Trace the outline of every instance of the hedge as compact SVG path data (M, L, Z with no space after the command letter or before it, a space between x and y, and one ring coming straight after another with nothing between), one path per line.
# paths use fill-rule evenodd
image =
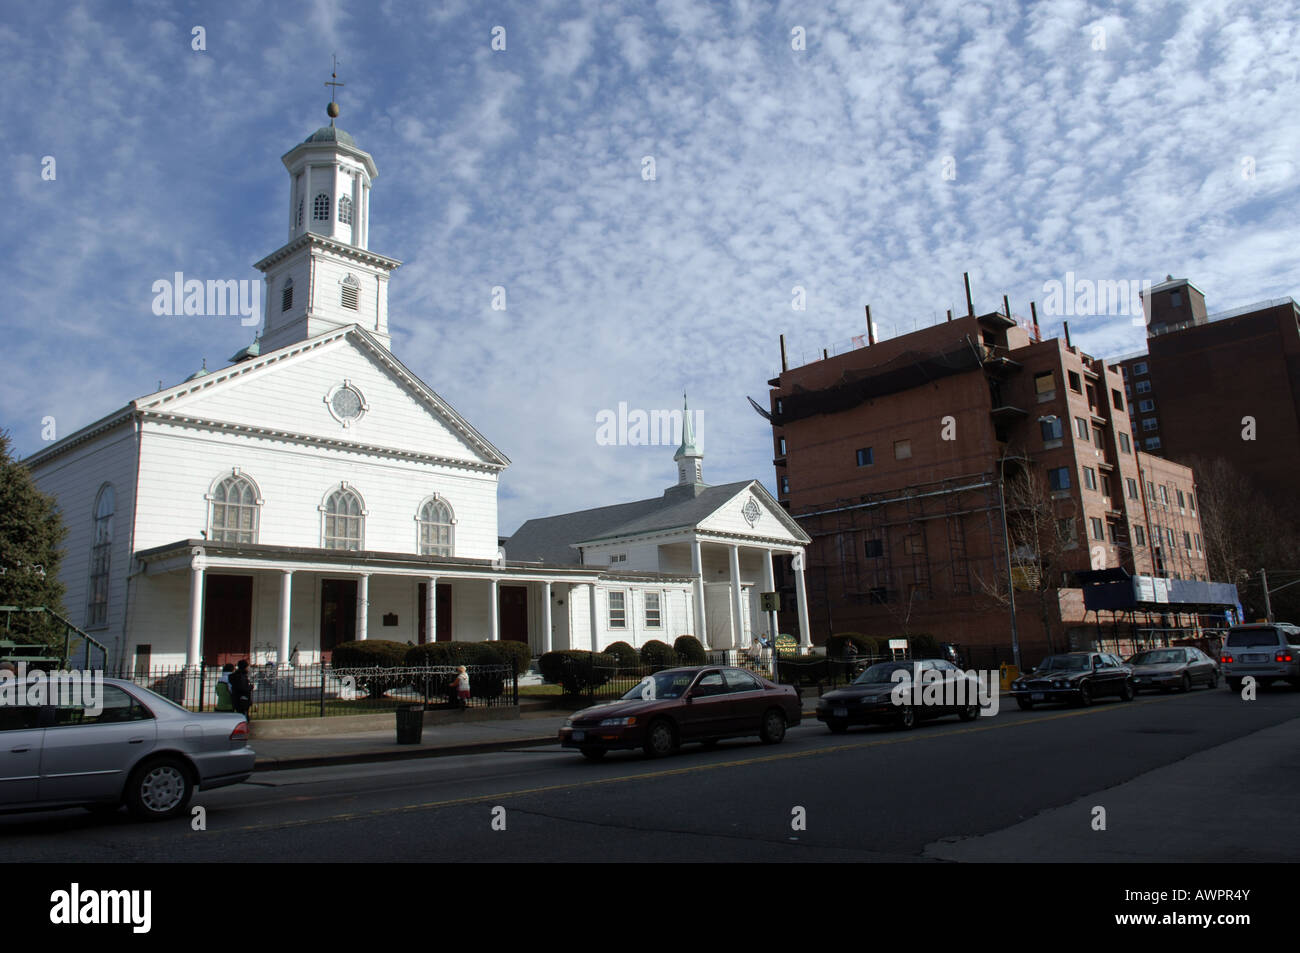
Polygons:
M389 669L401 667L409 647L406 643L384 640L356 640L337 644L332 650L331 667L335 669L363 669L374 668ZM355 687L365 692L370 698L379 697L389 690L400 687L408 681L393 675L361 675L356 676Z
M619 674L634 674L639 671L641 664L640 656L635 648L625 641L617 641L605 647L604 653L615 657L618 661Z
M683 664L690 665L704 665L707 660L706 652L701 642L693 636L685 635L678 637L674 643L673 648Z
M609 681L620 668L619 658L613 654L597 653L584 650L559 650L543 654L538 661L538 667L545 682L562 685L563 694L580 694L588 690L601 687Z
M847 644L852 643L855 647L859 656L877 655L875 640L856 632L846 632L830 636L826 643L826 655L831 658L844 658Z
M640 660L643 665L659 668L671 668L680 665L676 650L663 641L657 640L652 640L645 643L640 650Z

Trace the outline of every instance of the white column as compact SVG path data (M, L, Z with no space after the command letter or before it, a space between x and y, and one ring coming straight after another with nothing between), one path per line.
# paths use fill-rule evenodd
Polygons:
M732 637L731 647L737 649L741 648L744 635L744 625L745 609L742 592L739 563L739 547L736 543L729 545L730 576L732 595L732 623L731 627Z
M764 552L763 568L764 572L764 592L775 592L775 579L772 550L768 548ZM768 612L767 625L769 638L775 646L775 640L778 634L778 621L777 612Z
M193 556L191 567L190 607L190 622L187 664L190 668L197 668L202 660L202 642L204 587L204 561L202 556Z
M708 636L702 561L702 553L700 541L693 538L691 544L692 571L697 577L695 584L695 622L697 630L696 635L706 650L710 648Z
M804 553L802 549L795 552L795 560L796 592L798 607L798 615L800 630L800 647L805 653L811 646L810 627L804 569L803 565Z
M499 617L498 580L494 578L490 580L490 619L489 640L496 641L500 640L499 629Z
M289 570L282 570L280 594L279 643L278 661L280 669L287 669L290 663L291 641L291 601L293 572Z
M369 604L368 595L369 573L362 573L359 579L357 591L357 602L356 639L364 641L368 638L368 608Z
M590 644L590 651L598 651L600 647L598 641L599 624L598 617L597 585L593 582L589 587Z
M437 597L437 577L431 575L426 581L426 595L425 618L426 642L431 643L437 641L437 615L436 611Z
M543 641L542 646L543 653L553 651L552 618L552 584L548 581L543 583L542 614Z

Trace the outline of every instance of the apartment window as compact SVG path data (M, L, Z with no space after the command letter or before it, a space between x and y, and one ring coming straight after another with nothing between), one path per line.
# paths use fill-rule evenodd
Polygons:
M1196 551L1199 553L1203 551L1203 546L1202 539L1199 533L1195 533L1194 535L1196 547Z
M1185 509L1186 502L1186 498L1182 490L1177 488L1175 491L1179 509L1181 510Z
M1170 296L1170 302L1171 306L1176 308L1181 306L1181 294L1178 292L1172 292Z
M1183 534L1185 548L1188 552L1192 552L1192 538L1189 532L1184 531Z
M99 491L95 503L93 522L93 538L90 560L91 565L86 620L87 627L107 624L108 593L113 522L115 499L113 487L106 483Z
M1168 507L1170 502L1167 485L1159 485L1159 491L1160 501L1163 506Z
M1098 486L1095 470L1089 467L1083 467L1084 487L1089 490L1097 490Z
M1076 521L1072 518L1058 518L1056 522L1058 538L1067 545L1077 542L1076 529Z
M1117 435L1120 448L1123 453L1127 454L1131 454L1131 441L1129 436L1127 433L1120 431Z
M1099 426L1094 425L1093 430L1094 445L1099 450L1104 450L1104 430Z
M1075 419L1076 433L1081 440L1087 441L1090 437L1088 423L1084 418L1076 417Z
M783 398L776 398L775 403L775 413L780 416L783 412Z
M1118 389L1112 389L1111 391L1114 409L1118 411L1123 411L1124 407L1123 397Z
M661 597L659 592L645 592L645 624L646 628L661 628Z
M1144 418L1142 421L1142 426L1144 431L1152 431L1159 428L1159 423L1157 418Z
M1136 545L1145 547L1146 543L1145 531L1143 527L1139 526L1133 526L1133 537Z
M1034 381L1035 385L1035 390L1039 402L1044 402L1055 398L1055 380L1054 373L1050 371L1048 372L1035 375Z
M1102 496L1108 499L1112 497L1110 478L1103 476L1100 480L1100 485Z
M1113 544L1117 544L1120 542L1118 524L1113 522L1111 523L1107 523L1107 527L1109 534L1109 541Z
M1156 501L1156 492L1154 483L1150 481L1146 481L1147 499L1153 503Z
M1149 450L1160 449L1161 445L1161 439L1157 436L1148 438L1144 440L1144 449Z
M1071 485L1069 469L1065 467L1051 469L1049 472L1049 481L1050 487L1053 491L1069 489Z
M865 556L868 558L880 558L883 554L883 539L869 539L865 541Z
M608 593L608 629L626 629L626 592L615 590Z
M1063 426L1060 418L1053 417L1052 419L1040 421L1043 442L1060 441L1063 436Z
M856 453L857 466L861 467L873 465L874 460L872 447L858 449Z
M1187 496L1189 510L1192 512L1196 512L1196 508L1193 494L1189 492Z
M871 603L880 604L884 604L889 601L887 588L883 587L874 587L869 590L869 599Z
M1151 388L1151 384L1149 380L1144 380L1136 382L1136 392L1140 394L1150 392Z
M1140 376L1148 374L1148 366L1146 362L1140 362L1134 365L1134 376Z
M788 495L790 491L789 481L789 477L781 476L779 482L779 487L781 495Z
M1076 393L1083 394L1082 382L1079 374L1073 371L1068 371L1068 377L1070 389Z
M894 450L895 458L899 460L911 458L912 454L910 440L894 441Z
M1139 411L1142 413L1153 413L1155 408L1153 400L1146 399L1139 402Z
M1091 528L1091 535L1094 540L1101 541L1105 540L1103 521L1099 518L1092 516L1089 520Z
M1124 378L1129 378L1129 369L1127 365L1121 366L1121 371Z
M1138 486L1136 480L1132 478L1125 478L1126 484L1127 497L1131 500L1138 500L1139 496Z
M777 444L778 456L785 456L787 453L786 440L783 436L777 438Z

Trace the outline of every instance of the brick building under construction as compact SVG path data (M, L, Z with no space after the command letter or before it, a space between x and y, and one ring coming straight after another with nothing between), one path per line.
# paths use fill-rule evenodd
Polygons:
M1236 594L1209 582L1192 472L1187 467L1141 453L1134 447L1121 376L1064 339L1041 339L1037 325L1015 320L1005 302L1003 311L962 317L878 343L869 324L863 346L798 367L786 367L772 381L767 412L772 425L779 499L812 538L807 568L813 642L848 631L881 637L923 633L965 646L972 665L1012 661L1011 601L1016 602L1015 629L1024 663L1036 663L1046 652L1101 643L1113 651L1221 625ZM1094 611L1103 588L1111 595L1106 612Z

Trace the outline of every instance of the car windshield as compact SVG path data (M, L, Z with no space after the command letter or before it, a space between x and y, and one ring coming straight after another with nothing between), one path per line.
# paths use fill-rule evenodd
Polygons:
M1038 667L1037 671L1081 671L1089 668L1089 656L1075 655L1048 656Z
M1276 628L1266 628L1252 629L1230 630L1226 645L1234 647L1247 647L1274 646L1280 644Z
M872 684L887 684L893 681L892 675L895 671L903 670L911 674L914 664L910 662L887 662L885 663L878 663L869 667L856 678L853 683L857 685Z
M645 678L621 697L627 700L646 700L679 698L689 687L694 677L694 672L661 672Z
M1130 663L1136 665L1178 663L1187 661L1182 650L1165 649L1142 652L1132 658Z

